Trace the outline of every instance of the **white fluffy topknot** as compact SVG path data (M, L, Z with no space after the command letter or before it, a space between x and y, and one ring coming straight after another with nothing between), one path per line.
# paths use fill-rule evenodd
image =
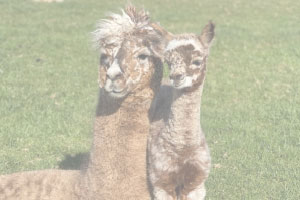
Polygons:
M119 45L126 35L127 35L134 31L138 29L152 29L150 25L150 18L147 12L143 10L137 12L134 6L127 6L125 9L120 11L123 13L119 14L111 13L107 19L100 20L96 27L96 31L92 32L93 37L93 41L95 48L99 49L106 45Z

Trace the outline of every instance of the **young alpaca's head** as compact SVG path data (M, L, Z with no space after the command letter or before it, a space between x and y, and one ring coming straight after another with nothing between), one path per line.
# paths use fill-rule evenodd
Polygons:
M145 88L157 89L159 87L162 76L162 56L165 45L165 34L168 33L156 24L150 22L148 14L144 11L137 12L135 8L129 5L121 15L115 14L111 14L109 19L102 20L99 25L97 30L94 32L96 43L100 49L99 85L111 96L115 98L122 98L129 95L134 94L138 95Z
M170 76L171 82L176 89L183 89L186 91L191 91L199 87L203 82L205 78L206 66L206 60L208 56L210 46L214 36L214 24L210 22L204 27L200 36L193 34L186 34L175 36L168 44L165 51L165 59L169 67L170 71Z

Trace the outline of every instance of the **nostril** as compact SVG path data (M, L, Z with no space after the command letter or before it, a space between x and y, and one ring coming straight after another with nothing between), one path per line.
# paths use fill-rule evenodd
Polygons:
M181 80L185 77L184 76L180 74L176 74L172 75L172 73L169 77L170 77L170 79Z
M117 74L114 78L115 79L120 79L122 75L121 74Z
M107 78L112 79L110 80L115 80L121 78L122 74L116 74L110 75L112 74L107 74Z
M177 75L176 74L175 79L180 80L181 80L183 76L181 75Z

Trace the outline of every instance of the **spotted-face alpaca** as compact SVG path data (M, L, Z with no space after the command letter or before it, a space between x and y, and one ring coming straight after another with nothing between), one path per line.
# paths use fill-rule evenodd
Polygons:
M200 36L192 34L186 34L175 36L168 44L165 51L165 59L170 68L170 76L172 88L165 86L158 98L163 98L165 102L163 107L158 102L158 107L154 113L154 117L150 131L150 136L148 141L149 175L150 182L153 188L153 195L156 200L201 200L205 198L206 191L204 185L210 170L211 160L207 144L200 123L200 106L202 93L206 70L206 62L209 52L209 48L214 35L214 25L210 23L205 26ZM162 97L167 94L169 97Z
M101 50L99 81L100 84L111 97L118 98L125 98L128 94L135 93L142 89L147 85L154 84L160 84L151 82L150 76L157 70L154 66L161 63L160 57L154 56L149 43L145 43L145 37L142 33L140 36L130 37L126 38L119 48L116 48L112 50L108 48L105 48Z
M155 23L150 22L148 14L143 11L138 12L132 7L128 7L122 15L114 14L108 19L101 22L95 34L96 43L100 48L99 84L100 88L99 102L97 108L97 114L95 122L93 144L87 169L82 174L80 199L85 200L145 200L150 199L150 194L148 190L146 160L147 138L149 133L150 123L148 117L148 111L154 95L159 88L162 77L162 56L166 45L165 38L166 32Z

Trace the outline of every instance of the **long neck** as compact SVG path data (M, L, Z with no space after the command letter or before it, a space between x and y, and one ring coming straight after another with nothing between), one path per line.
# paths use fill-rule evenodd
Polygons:
M127 105L123 105L127 102L120 102L116 101L114 102L112 98L108 98L99 103L100 109L103 111L96 118L94 128L94 135L91 159L92 163L99 162L103 164L104 163L103 159L103 155L107 155L111 156L113 153L116 156L126 160L127 155L131 153L137 154L140 153L144 153L144 151L140 152L135 152L144 147L142 141L147 137L149 125L148 112L151 102L146 100L137 104ZM116 166L114 162L113 165L110 157L107 164L109 165L112 164L112 166L115 170ZM124 162L118 158L117 162L120 162L124 167ZM105 111L111 109L116 109L111 113ZM97 156L101 154L101 157ZM130 164L132 161L130 158ZM126 155L124 157L121 155Z
M171 106L170 116L168 126L169 124L171 131L171 135L173 133L172 137L176 137L180 141L187 144L191 144L201 142L194 139L199 137L197 136L201 133L200 116L201 99L203 88L203 84L198 87L198 88L191 92L186 92L179 90L173 89L173 102Z
M138 104L130 104L131 99L123 102L111 99L104 94L100 94L97 115L95 122L93 143L89 162L86 174L86 178L92 190L93 198L101 196L101 199L109 199L113 200L118 199L148 199L144 196L137 196L143 194L147 188L146 173L146 150L147 138L149 130L149 125L148 112L151 98L147 98L148 100L142 101Z

